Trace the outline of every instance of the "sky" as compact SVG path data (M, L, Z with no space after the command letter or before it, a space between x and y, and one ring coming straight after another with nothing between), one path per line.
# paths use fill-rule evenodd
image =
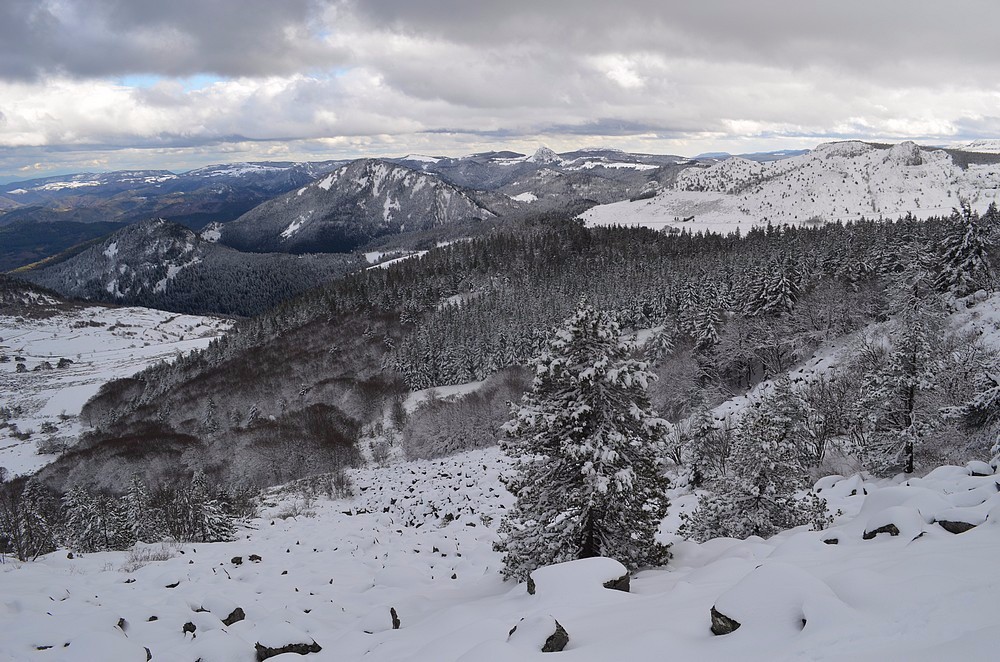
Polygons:
M996 28L1000 23L1000 4L991 0L698 0L544 0L0 0L0 182L58 173L136 168L184 170L212 163L257 160L314 160L414 153L454 156L496 148L530 153L543 144L560 152L589 145L686 156L707 152L745 152L807 148L832 140L857 139L947 145L1000 136L1000 57Z

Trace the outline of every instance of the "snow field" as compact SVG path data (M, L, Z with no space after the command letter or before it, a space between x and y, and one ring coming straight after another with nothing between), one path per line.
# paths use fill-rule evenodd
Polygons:
M481 662L548 659L535 647L554 618L570 635L563 657L574 660L660 660L665 656L698 660L991 659L1000 607L995 600L1000 581L993 569L1000 538L1000 494L992 466L942 467L921 478L864 481L858 476L825 478L816 485L839 516L826 531L791 530L768 540L715 539L701 545L676 539L670 516L660 535L673 543L674 559L664 568L643 571L632 577L631 594L602 588L611 563L554 565L539 572L536 595L499 577L500 556L492 550L496 527L511 499L498 480L508 461L495 448L447 458L352 471L355 497L333 501L274 491L261 515L231 543L143 546L134 551L68 557L64 549L32 563L0 565L0 659L97 659L144 660L147 646L155 660L255 660L254 645L320 644L307 660L463 660ZM712 606L742 625L730 634L715 637L710 630ZM978 524L957 536L936 522L944 519ZM900 533L864 534L893 523ZM246 618L231 622L238 606ZM522 633L507 636L516 624Z

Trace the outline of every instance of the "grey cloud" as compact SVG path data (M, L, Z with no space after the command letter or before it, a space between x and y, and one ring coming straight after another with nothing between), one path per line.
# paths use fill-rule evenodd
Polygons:
M538 44L579 53L649 50L677 57L762 63L797 69L820 66L866 70L905 67L916 61L987 67L1000 63L1000 49L996 48L996 25L1000 23L1000 4L961 0L943 3L938 0L840 0L836 2L804 2L800 0L704 0L696 2L665 2L661 0L546 0L510 0L486 3L457 0L357 0L351 7L371 29L380 29L484 46L503 44L518 46Z
M317 4L311 0L106 0L4 0L0 5L0 77L11 79L32 79L49 74L89 77L147 74L182 77L205 72L228 76L284 74L310 68L321 69L346 61L346 53L331 48L318 39Z

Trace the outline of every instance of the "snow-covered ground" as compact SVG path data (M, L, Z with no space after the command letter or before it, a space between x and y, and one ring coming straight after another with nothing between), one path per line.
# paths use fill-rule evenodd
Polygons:
M0 316L0 355L6 355L9 360L0 364L0 406L16 411L10 422L16 424L18 434L33 431L29 439L18 439L11 427L0 428L0 464L13 474L31 473L52 460L53 456L36 454L36 443L49 439L75 439L81 430L77 416L83 404L107 381L127 376L161 360L172 360L177 354L204 347L231 326L229 321L215 318L178 314L143 308L95 307L69 308L54 316L38 319ZM59 369L60 358L73 362ZM43 432L41 427L51 425L56 431ZM17 372L18 364L24 364L26 372ZM47 362L52 368L35 370Z
M146 660L146 647L154 660L255 660L255 643L276 648L291 643L320 645L306 660L514 661L549 658L535 649L551 616L565 628L570 640L561 657L582 661L687 659L708 660L993 660L1000 584L995 568L1000 541L1000 495L992 466L943 467L922 478L863 482L858 476L824 478L818 486L838 515L832 528L819 532L792 530L768 540L717 539L701 545L676 539L677 512L692 506L692 496L676 498L661 535L673 544L674 557L666 567L643 571L632 578L630 594L601 587L600 569L590 564L551 567L535 595L499 576L500 555L492 550L497 523L512 500L498 480L506 460L494 448L447 458L352 472L355 498L309 500L293 493L271 496L271 505L230 543L141 547L135 551L68 556L65 549L24 565L8 559L0 568L0 658L18 660ZM743 625L730 635L716 636L710 632L712 606ZM893 523L898 534L872 532ZM521 635L507 634L520 623Z

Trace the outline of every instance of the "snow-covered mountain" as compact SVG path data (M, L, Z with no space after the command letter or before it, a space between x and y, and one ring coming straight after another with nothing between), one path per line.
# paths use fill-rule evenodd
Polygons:
M306 186L263 204L223 227L220 242L244 250L301 253L315 251L343 252L351 250L381 236L424 230L463 222L492 219L515 208L518 204L503 196L479 193L452 185L437 176L378 159L363 159L351 163Z
M989 158L949 150L923 149L910 141L890 146L853 141L823 144L806 154L766 163L734 157L706 168L695 166L684 171L671 186L652 199L594 207L582 216L590 225L637 225L725 231L766 223L781 224L819 223L881 217L894 218L910 214L919 218L946 214L965 203L981 211L1000 196L1000 156Z
M0 224L4 225L30 218L39 221L67 220L85 222L93 220L127 222L144 219L155 215L175 219L214 210L221 222L235 217L224 214L219 206L223 202L248 208L264 200L302 185L341 165L343 160L311 163L273 162L211 165L179 174L163 170L117 171L103 173L84 173L49 177L0 185L0 197L9 213L0 216Z
M597 200L601 202L624 199L651 179L662 177L661 168L672 169L680 164L691 164L690 160L678 156L664 155L633 154L606 147L585 148L560 154L542 145L531 156L509 151L473 154L457 158L410 156L390 160L427 172L433 172L452 184L480 190L497 190L513 197L531 193L536 201L547 199L561 203L584 199ZM550 186L549 182L559 182Z
M150 306L183 312L203 312L244 315L256 314L284 299L362 266L364 262L358 257L337 255L293 256L242 253L214 242L217 230L209 229L204 239L188 228L162 219L156 219L127 226L70 258L19 273L21 277L70 297L115 303Z

